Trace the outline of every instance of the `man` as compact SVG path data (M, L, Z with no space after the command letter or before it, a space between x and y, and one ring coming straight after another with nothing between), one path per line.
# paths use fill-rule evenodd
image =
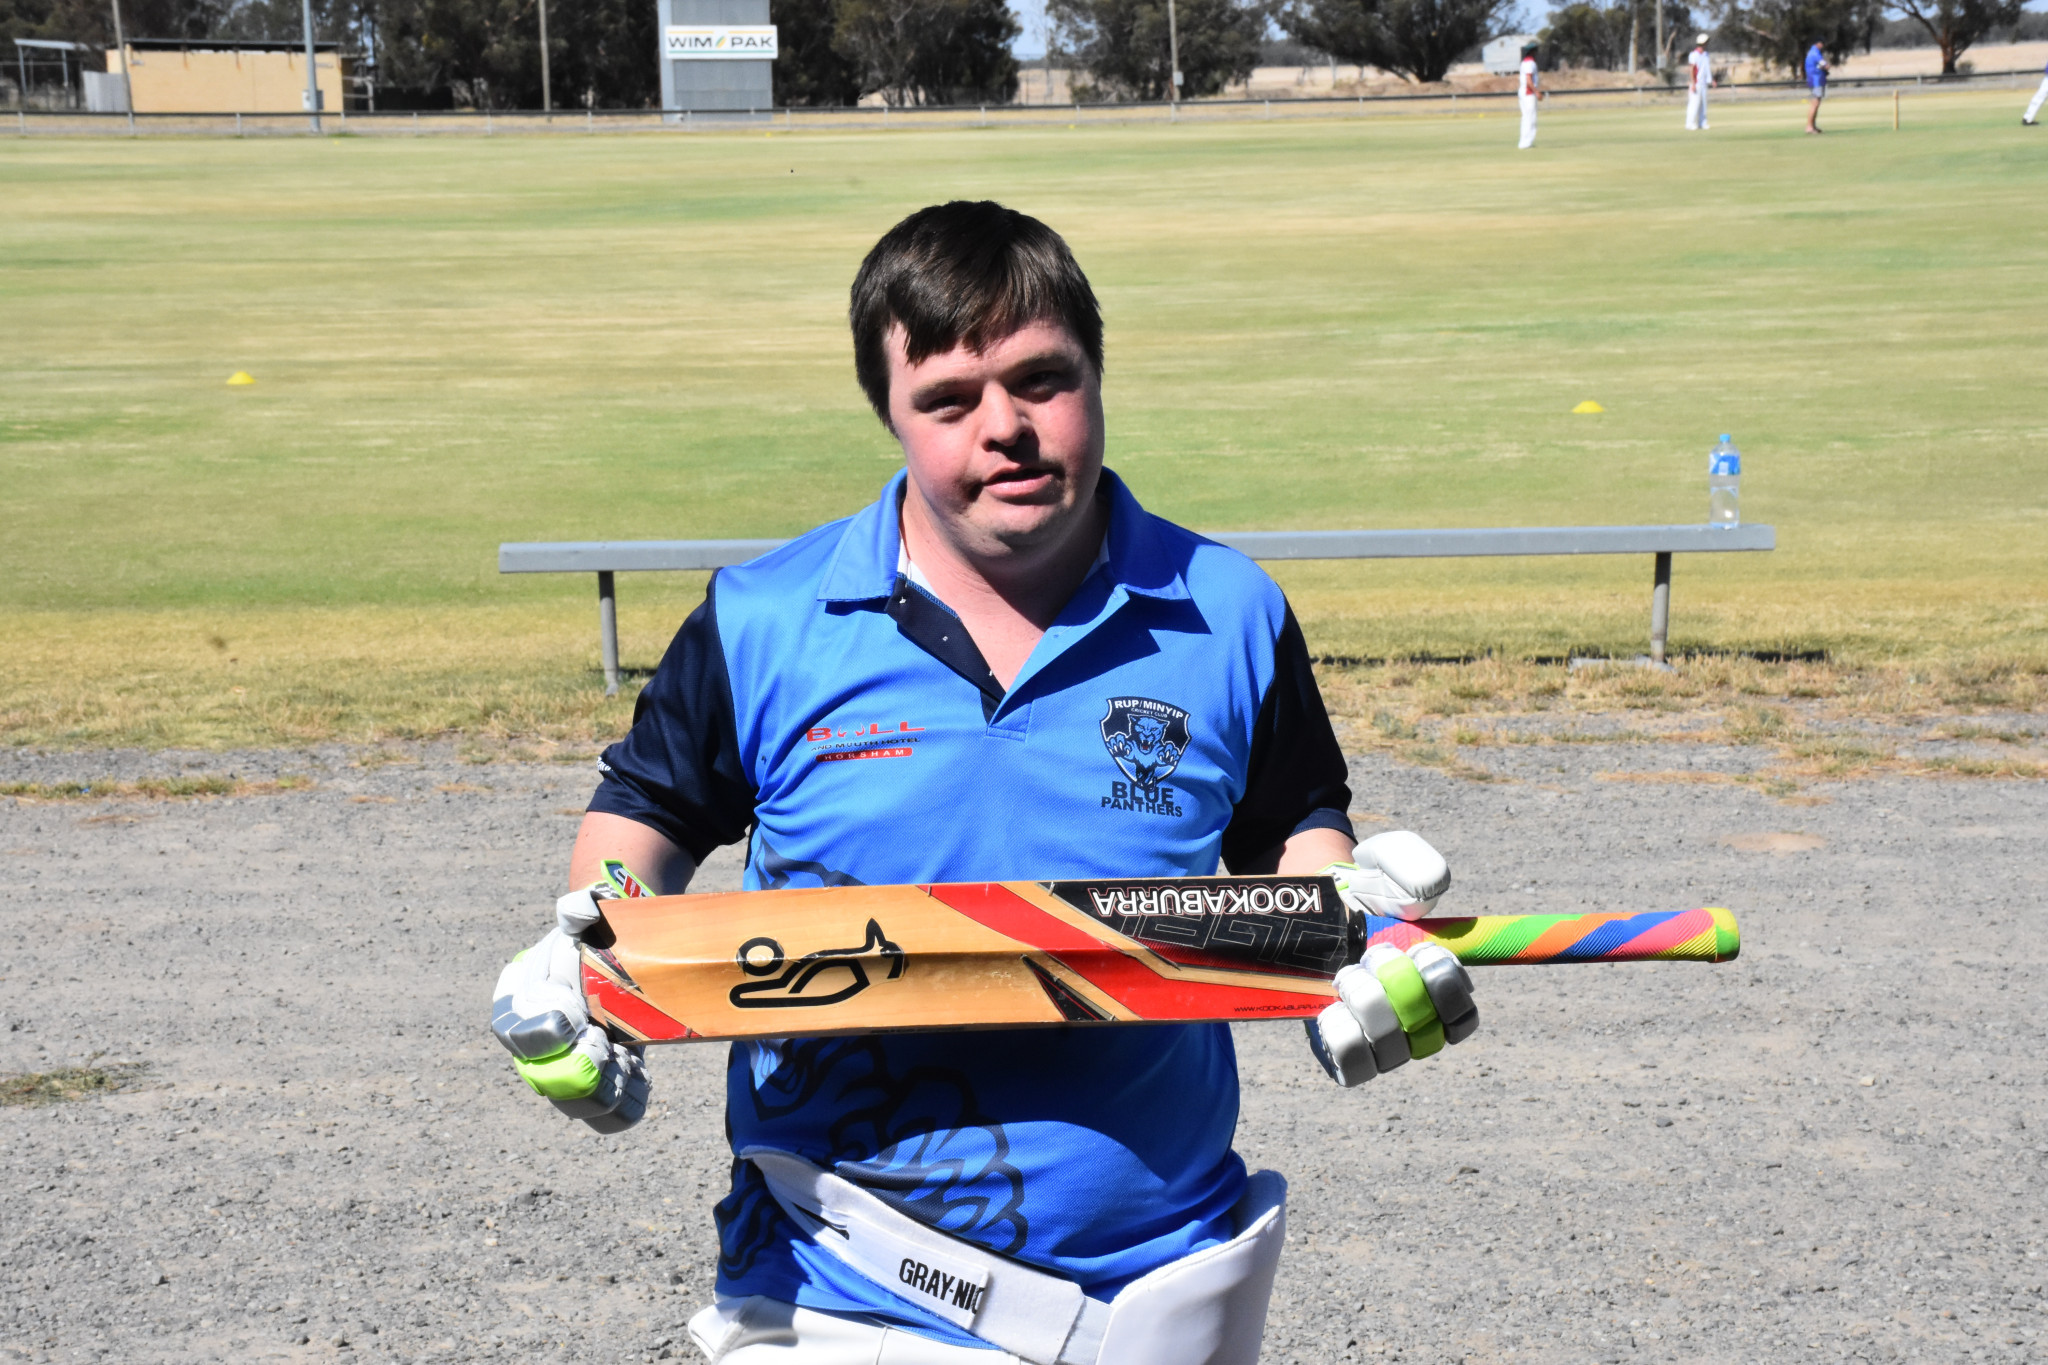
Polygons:
M1696 35L1696 47L1687 58L1690 69L1690 84L1686 111L1685 126L1687 130L1705 131L1709 127L1707 110L1708 92L1715 84L1711 57L1707 49L1709 35L1703 32Z
M2048 68L2044 68L2044 77L2033 96L2023 115L2022 121L2024 126L2036 126L2037 115L2044 101L2048 101Z
M713 847L747 839L747 888L999 879L1165 876L1330 869L1352 903L1416 916L1449 884L1440 859L1414 836L1375 836L1388 870L1354 865L1345 770L1294 618L1278 588L1250 560L1149 515L1103 462L1102 327L1092 290L1062 240L1042 223L993 203L954 203L917 212L884 236L859 269L850 304L857 378L906 459L873 506L715 578L638 701L630 735L604 752L601 782L577 838L557 929L501 976L493 1024L532 1086L607 1132L626 1128L646 1107L640 1058L590 1026L573 973L574 938L632 867L655 893L678 893ZM692 1336L718 1365L993 1365L1253 1365L1284 1230L1279 1177L1248 1174L1231 1147L1239 1091L1228 1028L1203 1025L783 1038L733 1047L726 1086L734 1185L718 1209L718 1302L692 1319ZM1477 1022L1468 998L1431 996L1412 1024L1391 1009L1423 957L1349 968L1310 1042L1328 1072L1347 1085L1430 1049L1429 1019L1452 1041Z
M1806 133L1819 134L1823 131L1817 125L1818 112L1825 97L1827 80L1831 68L1828 62L1821 42L1817 41L1810 46L1804 61L1804 71L1810 94Z
M1537 105L1543 94L1538 89L1537 58L1538 44L1530 43L1523 46L1518 78L1518 99L1521 117L1519 149L1528 149L1535 144L1537 130Z

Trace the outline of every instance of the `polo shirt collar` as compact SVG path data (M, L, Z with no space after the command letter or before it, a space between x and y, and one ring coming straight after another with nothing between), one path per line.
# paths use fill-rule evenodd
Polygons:
M819 601L844 602L886 599L894 591L902 550L899 506L908 471L899 470L889 479L877 500L849 519L816 595ZM1129 593L1165 600L1184 600L1190 596L1176 558L1162 542L1158 523L1142 509L1123 481L1107 467L1102 472L1098 495L1108 499L1110 516L1106 542L1106 568L1112 588L1120 586Z
M886 599L894 590L901 539L899 507L908 471L899 469L887 482L878 500L849 518L816 594L819 601L846 602Z
M1191 596L1180 569L1186 552L1175 554L1163 540L1160 522L1144 510L1119 476L1107 468L1103 469L1100 487L1111 503L1107 541L1108 569L1112 584L1124 587L1129 593L1166 600L1185 600Z

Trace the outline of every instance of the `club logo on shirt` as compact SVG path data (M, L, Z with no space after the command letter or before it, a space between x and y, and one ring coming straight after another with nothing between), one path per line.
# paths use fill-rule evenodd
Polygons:
M1189 713L1181 708L1149 698L1123 697L1110 699L1100 729L1107 753L1128 781L1112 782L1110 794L1102 799L1103 808L1176 816L1183 814L1173 788L1163 785L1181 763L1189 741Z

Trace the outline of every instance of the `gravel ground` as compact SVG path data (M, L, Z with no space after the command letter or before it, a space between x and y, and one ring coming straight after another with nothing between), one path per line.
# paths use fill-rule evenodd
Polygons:
M1447 851L1459 878L1446 910L1733 906L1746 928L1741 962L1481 973L1485 1028L1451 1055L1345 1094L1324 1082L1292 1026L1243 1027L1241 1150L1292 1178L1292 1233L1269 1329L1266 1361L2046 1360L2044 941L2029 935L2048 899L2048 783L1888 778L1813 788L1793 806L1725 778L1756 766L1752 752L1701 745L1575 744L1497 751L1491 784L1362 758L1353 773L1365 824L1415 826ZM426 749L234 755L0 755L0 783L232 773L249 782L304 774L305 790L201 800L0 801L0 903L14 948L0 972L0 1073L136 1061L149 1069L119 1092L0 1114L0 1360L623 1360L692 1357L681 1324L710 1293L709 1208L725 1184L719 1048L662 1049L651 1119L621 1138L594 1137L523 1094L485 1028L486 994L499 963L541 930L592 775L587 763L474 763ZM699 885L736 885L736 865L718 860Z

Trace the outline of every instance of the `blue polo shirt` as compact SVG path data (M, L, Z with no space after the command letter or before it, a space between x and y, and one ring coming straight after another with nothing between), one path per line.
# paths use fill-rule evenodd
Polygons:
M1822 44L1816 43L1811 47L1806 55L1804 65L1805 76L1810 87L1814 89L1821 89L1826 85L1827 74L1824 65L1824 54Z
M1005 691L952 611L901 573L900 472L871 507L716 577L638 700L632 731L602 755L602 781L590 807L651 825L700 861L716 845L748 839L747 888L972 880L1208 875L1258 859L1300 829L1348 829L1345 766L1313 679L1302 635L1279 589L1250 559L1146 513L1114 474L1105 470L1106 551ZM917 1218L985 1248L1058 1272L1104 1300L1140 1274L1226 1238L1246 1171L1231 1147L1239 1090L1228 1026L1216 1025L1034 1029L785 1040L735 1045L728 1066L728 1127L734 1147L774 1146L833 1169ZM784 1216L749 1163L735 1162L733 1190L719 1206L718 1290L863 1316L963 1345L980 1342L845 1267Z

